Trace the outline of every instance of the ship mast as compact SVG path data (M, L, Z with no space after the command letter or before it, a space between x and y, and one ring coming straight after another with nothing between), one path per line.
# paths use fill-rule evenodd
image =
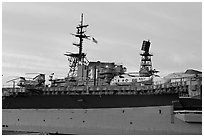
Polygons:
M79 38L79 43L73 43L73 45L79 48L79 52L77 53L68 52L63 55L66 55L68 58L68 60L70 64L70 69L68 73L68 77L69 77L73 78L77 76L77 71L79 66L83 66L81 67L82 71L81 69L82 73L83 71L84 66L86 66L88 61L87 62L86 55L82 50L83 48L83 40L86 39L90 40L89 37L91 36L88 36L84 33L87 31L83 30L89 26L84 24L83 23L83 13L81 16L81 20L79 25L76 27L77 31L75 34L71 34L77 38ZM82 75L81 77L83 77L83 72Z
M149 77L155 74L156 73L160 72L154 69L152 69L152 63L151 58L153 55L149 53L150 46L151 42L149 40L147 41L144 40L142 46L141 50L144 51L140 54L141 56L141 61L139 75L142 77Z

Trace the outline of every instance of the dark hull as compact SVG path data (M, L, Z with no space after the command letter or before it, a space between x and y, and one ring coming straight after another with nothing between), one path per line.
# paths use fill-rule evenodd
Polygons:
M172 101L178 101L178 94L176 93L172 93L170 94L160 94L154 95L156 94L144 95L48 95L18 96L12 97L14 96L8 96L3 98L3 100L2 105L3 109L81 109L102 108L118 108L137 107L158 106L163 106L172 105Z
M201 99L191 98L184 98L180 97L179 100L179 102L175 103L174 106L176 110L202 110L202 101Z

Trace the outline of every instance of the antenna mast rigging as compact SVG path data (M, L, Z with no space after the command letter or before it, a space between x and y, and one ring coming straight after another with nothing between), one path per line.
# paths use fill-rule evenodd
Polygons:
M70 64L70 69L68 73L68 77L69 77L73 78L77 76L77 70L79 65L83 66L82 67L87 65L88 60L86 58L86 54L82 52L83 46L83 40L86 39L90 40L89 37L91 36L88 36L84 33L87 32L83 29L88 27L88 25L84 25L83 22L83 13L81 16L81 20L79 25L75 28L77 28L77 32L75 34L71 34L74 36L78 38L79 38L79 43L73 43L73 45L79 48L79 52L77 53L73 53L69 52L64 54L65 55L68 57L68 60Z
M154 69L152 69L152 63L151 58L153 55L149 53L149 50L151 42L149 40L147 41L144 40L142 46L141 50L144 52L140 54L141 56L141 61L139 75L142 77L149 77L155 74L156 73L160 72Z

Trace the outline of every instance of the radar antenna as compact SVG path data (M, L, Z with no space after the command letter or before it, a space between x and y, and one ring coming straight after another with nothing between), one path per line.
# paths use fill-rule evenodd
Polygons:
M141 50L144 51L140 54L141 56L141 61L139 75L142 77L149 77L155 74L156 73L160 72L154 69L152 69L152 65L151 56L153 56L153 55L149 53L150 46L151 42L149 40L147 41L144 40L142 46Z

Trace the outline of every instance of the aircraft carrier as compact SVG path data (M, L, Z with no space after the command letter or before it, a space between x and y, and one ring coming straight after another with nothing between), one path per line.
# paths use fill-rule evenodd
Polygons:
M149 51L151 43L148 39L142 42L142 48L140 69L138 73L128 73L123 65L111 62L89 61L83 51L83 40L90 40L97 44L99 42L94 38L85 34L88 25L84 25L82 13L80 24L76 27L77 31L72 35L79 39L79 43L72 43L79 49L78 53L68 52L64 54L68 59L70 68L67 76L61 79L53 79L54 73L49 76L50 85L45 84L45 74L41 73L29 81L24 77L13 79L7 82L13 82L13 88L3 88L2 105L2 130L13 135L17 132L23 134L34 134L38 133L43 134L107 134L165 134L202 134L202 109L201 98L197 99L189 97L189 90L192 88L192 81L188 85L188 79L184 77L179 78L179 81L170 81L171 79L158 83L155 82L158 71L152 68L152 64L151 57L153 56ZM196 87L198 97L202 93L201 82ZM199 75L192 75L191 77L198 81L202 81ZM180 96L188 96L187 100Z

